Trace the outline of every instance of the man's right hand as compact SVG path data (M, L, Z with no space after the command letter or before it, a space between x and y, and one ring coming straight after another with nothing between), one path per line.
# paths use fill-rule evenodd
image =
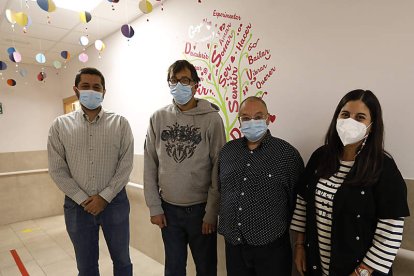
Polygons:
M161 230L162 228L167 226L167 223L166 218L164 214L160 214L160 215L151 216L150 220L152 224L158 225L160 228Z

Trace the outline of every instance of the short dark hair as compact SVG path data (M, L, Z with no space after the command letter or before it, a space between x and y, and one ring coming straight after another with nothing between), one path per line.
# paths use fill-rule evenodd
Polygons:
M354 173L353 177L346 181L347 184L364 186L373 184L377 181L381 172L385 150L384 149L384 129L381 105L377 97L371 91L367 90L358 89L349 92L341 99L334 113L328 130L325 139L326 154L324 160L319 163L319 167L317 171L318 175L325 178L330 176L337 172L339 168L339 160L343 151L343 146L336 129L336 123L341 109L350 101L356 101L360 100L366 105L369 110L372 124L371 129L364 146L361 150L358 155L353 169Z
M190 70L192 79L194 82L199 83L200 81L200 79L197 73L197 71L195 67L189 61L185 60L177 60L168 68L167 81L169 81L171 76L174 75L179 72L186 68Z
M239 111L239 113L242 108L242 107L246 102L251 101L257 101L263 104L267 111L267 105L264 100L260 97L254 96L250 96L248 97L242 101L240 105Z
M105 90L105 79L103 75L98 69L90 67L86 67L81 69L80 69L76 75L75 80L75 86L77 87L81 79L81 75L89 74L90 75L96 75L100 77L101 79L101 83L103 87L103 90Z

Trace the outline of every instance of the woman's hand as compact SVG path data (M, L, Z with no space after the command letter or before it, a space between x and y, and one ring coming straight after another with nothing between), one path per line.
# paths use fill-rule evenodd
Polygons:
M301 276L304 276L306 271L306 255L305 248L303 243L296 243L294 247L294 260L296 267L297 270Z

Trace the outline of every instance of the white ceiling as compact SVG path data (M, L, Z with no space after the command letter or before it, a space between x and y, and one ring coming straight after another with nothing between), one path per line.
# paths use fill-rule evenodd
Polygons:
M21 63L34 64L38 64L35 59L36 54L42 52L46 57L46 61L45 66L52 66L53 60L64 61L60 55L61 51L68 50L71 55L71 59L76 58L85 47L79 44L79 38L88 34L89 42L89 46L94 44L95 40L102 39L105 43L104 38L115 32L120 31L122 25L133 21L143 15L138 6L140 0L121 0L117 3L111 3L107 0L102 0L100 4L91 12L92 20L86 24L81 22L79 12L58 8L53 12L49 13L41 9L34 0L0 0L0 9L1 13L0 24L0 61L6 62L9 66L13 65L8 56L7 49L12 46L21 54L22 58ZM23 28L17 24L13 28L6 18L5 13L6 9L10 9L14 12L24 12L31 18L32 23L28 28L25 34ZM154 7L160 4L161 0L150 0ZM48 24L48 15L50 21Z

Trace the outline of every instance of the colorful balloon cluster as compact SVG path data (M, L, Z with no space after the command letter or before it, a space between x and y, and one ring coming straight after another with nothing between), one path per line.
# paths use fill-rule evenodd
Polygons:
M45 72L41 71L43 72L39 72L37 76L37 79L40 81L44 81L46 77L47 76Z
M35 58L38 63L43 64L46 62L46 58L44 54L42 53L38 53L35 57Z
M124 24L121 28L121 32L125 37L130 38L134 36L135 32L132 26L127 24Z
M37 0L37 3L41 9L47 12L54 12L56 10L56 6L53 0Z
M61 53L61 57L66 61L70 59L70 53L67 51L62 51Z
M153 8L152 4L147 0L143 0L139 2L139 8L144 14L148 14L148 13L152 12Z
M7 65L4 61L0 61L0 70L6 70L7 69Z
M56 6L53 0L37 0L37 3L40 8L48 13L53 12L56 10ZM47 21L50 25L51 21L49 15L47 17Z
M92 16L89 12L85 11L81 12L80 13L80 18L81 22L86 23L90 22L92 18Z
M25 33L27 28L33 23L31 19L25 12L16 12L8 8L5 12L5 16L7 20L12 25L13 29L16 24L22 27ZM48 13L56 11L56 5L53 0L32 0L36 1L37 5L44 11ZM18 63L22 61L22 55L13 47L9 47L7 51L9 59L14 63ZM138 6L139 10L145 14L152 12L153 6L149 0L140 0ZM134 28L129 24L125 24L121 26L121 33L129 39L133 37L135 33ZM90 12L86 11L79 12L80 21L86 24L92 20L92 16ZM95 41L94 45L99 54L99 58L101 57L101 53L105 50L106 46L103 41L99 39ZM42 53L38 53L35 57L36 61L41 64L46 64L46 56ZM82 46L88 46L89 42L88 35L80 37L79 42ZM79 62L88 62L88 55L84 52L78 55ZM62 51L61 56L64 60L65 64L70 58L70 53L67 51ZM61 61L56 60L52 63L54 68L59 69L63 66ZM6 70L8 67L5 61L0 61L0 70ZM39 81L43 81L46 77L46 73L42 71L38 75ZM22 68L17 71L23 77L27 75L27 70ZM119 0L106 0L112 4L112 8L114 9L114 4L119 2ZM8 80L8 84L12 86L17 85L13 79ZM49 16L48 17L48 23L50 23ZM28 7L27 2L26 5Z
M16 22L19 26L23 27L23 31L26 32L28 27L32 24L31 18L25 13L23 12L15 12L9 9L8 8L5 12L5 14L7 21L11 24L12 24L13 29Z
M16 81L13 79L8 79L7 82L8 85L11 86L15 86L16 85Z

